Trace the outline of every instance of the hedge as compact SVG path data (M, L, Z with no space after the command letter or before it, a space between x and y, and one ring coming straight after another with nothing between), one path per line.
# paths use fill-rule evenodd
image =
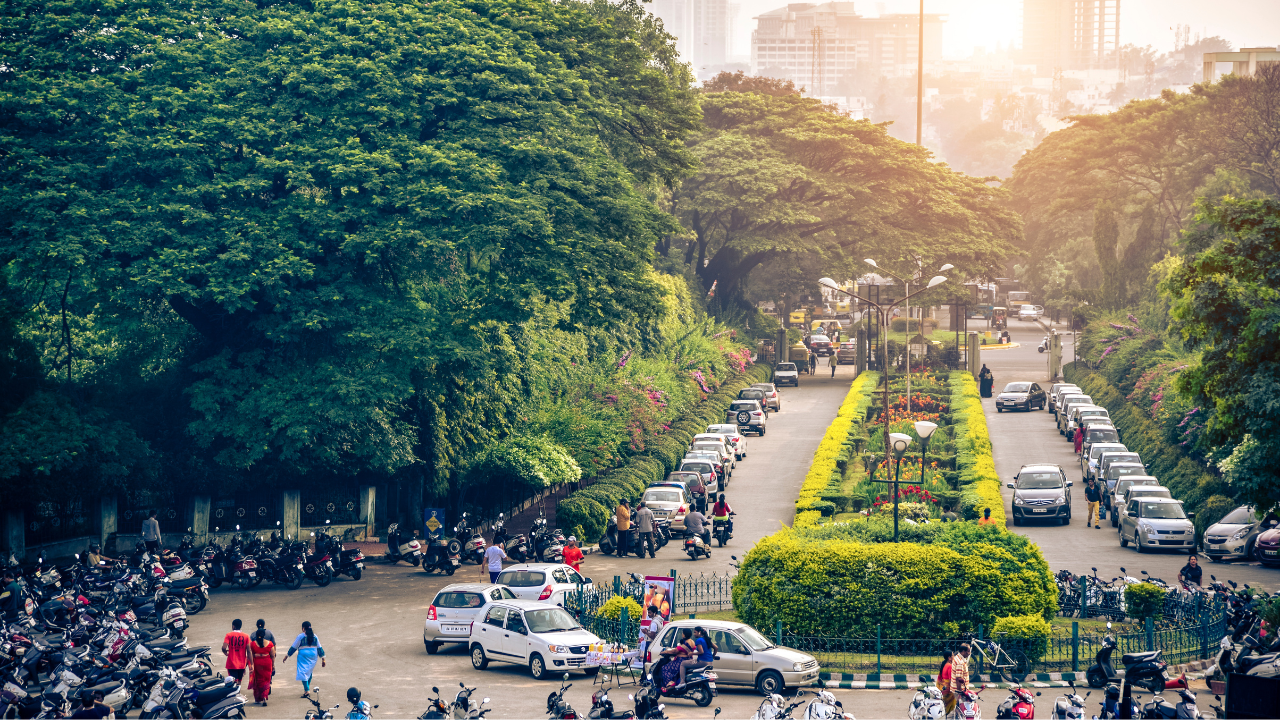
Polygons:
M1095 403L1106 408L1125 445L1139 454L1149 466L1149 472L1178 499L1182 500L1186 509L1197 513L1195 523L1200 533L1238 505L1229 499L1232 494L1228 484L1165 440L1163 428L1140 409L1128 402L1118 388L1101 375L1090 370L1081 363L1071 363L1064 367L1065 379L1078 385L1093 398Z
M821 499L821 495L826 492L833 479L841 477L836 463L842 454L847 458L848 454L845 448L853 423L864 418L866 405L865 400L878 381L879 373L863 372L853 382L834 418L816 449L810 468L800 489L795 506L796 513L794 527L816 526L820 517L833 515L837 507L832 501Z
M1053 633L1053 627L1042 617L1035 614L998 618L991 630L991 637L1003 636L1022 640L1021 646L1031 663L1036 663L1048 653L1050 639Z
M971 374L965 371L956 371L951 374L951 407L959 480L962 486L961 505L967 519L979 518L985 508L991 508L991 517L1002 529L1006 523L1001 487L994 463L990 438L976 382Z
M652 440L646 453L634 456L621 466L609 472L597 482L571 494L557 504L557 525L586 542L603 535L608 518L621 499L633 499L639 497L647 486L663 479L683 458L694 435L703 432L708 425L723 422L725 409L736 399L739 391L751 384L770 380L772 369L765 365L755 365L733 378L725 381L718 389L679 420L671 423L663 434Z

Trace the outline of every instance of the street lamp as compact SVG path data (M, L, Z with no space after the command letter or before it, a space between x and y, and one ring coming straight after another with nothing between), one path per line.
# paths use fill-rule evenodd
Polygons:
M931 436L938 426L934 423L929 421L918 421L914 423L914 428L921 441L922 448L921 467L921 484L923 487L925 480L925 459Z
M901 462L906 451L912 441L911 436L903 433L891 433L888 437L891 442L890 448L896 460L896 471L893 484L894 520L894 543L898 542L899 530L899 483L901 468ZM886 427L889 419L885 417Z
M909 300L904 297L905 303L904 308L907 315L907 338L908 348L907 353L906 386L907 412L911 412L911 403L910 342L909 331L911 318ZM885 268L881 268L873 258L864 258L864 262L880 271L884 272L903 284L905 293L910 297L910 280L904 279ZM946 263L938 271L945 272L954 268L954 264ZM923 269L923 261L914 255L919 268ZM920 332L923 337L923 312ZM921 273L917 272L912 279L918 278ZM936 283L931 283L928 287L932 287Z

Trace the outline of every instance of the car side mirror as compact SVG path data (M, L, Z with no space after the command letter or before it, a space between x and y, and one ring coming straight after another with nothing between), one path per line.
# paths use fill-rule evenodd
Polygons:
M1189 512L1191 513L1186 513L1187 519L1190 520L1194 520L1196 516L1196 512Z
M1015 484L1013 483L1006 483L1006 487L1010 488L1011 489L1015 488Z
M1070 487L1074 485L1073 481L1067 481L1066 484L1067 487Z

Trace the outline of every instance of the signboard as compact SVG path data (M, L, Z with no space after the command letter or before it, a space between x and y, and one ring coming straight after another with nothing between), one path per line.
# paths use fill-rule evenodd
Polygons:
M649 606L656 606L660 615L664 621L669 619L675 603L674 592L674 578L670 577L646 576L644 580L644 592L642 608L646 613Z
M444 508L424 508L424 526L431 532L435 532L445 526L446 512Z

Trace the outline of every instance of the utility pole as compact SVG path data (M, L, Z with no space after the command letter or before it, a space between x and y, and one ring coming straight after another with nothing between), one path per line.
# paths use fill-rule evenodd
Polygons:
M917 109L916 118L917 122L916 137L917 146L922 146L922 123L923 101L924 38L924 0L920 0L918 39L918 58Z
M812 96L817 97L825 94L824 60L822 52L823 30L821 26L815 26L810 31L812 40L811 77L814 88Z

